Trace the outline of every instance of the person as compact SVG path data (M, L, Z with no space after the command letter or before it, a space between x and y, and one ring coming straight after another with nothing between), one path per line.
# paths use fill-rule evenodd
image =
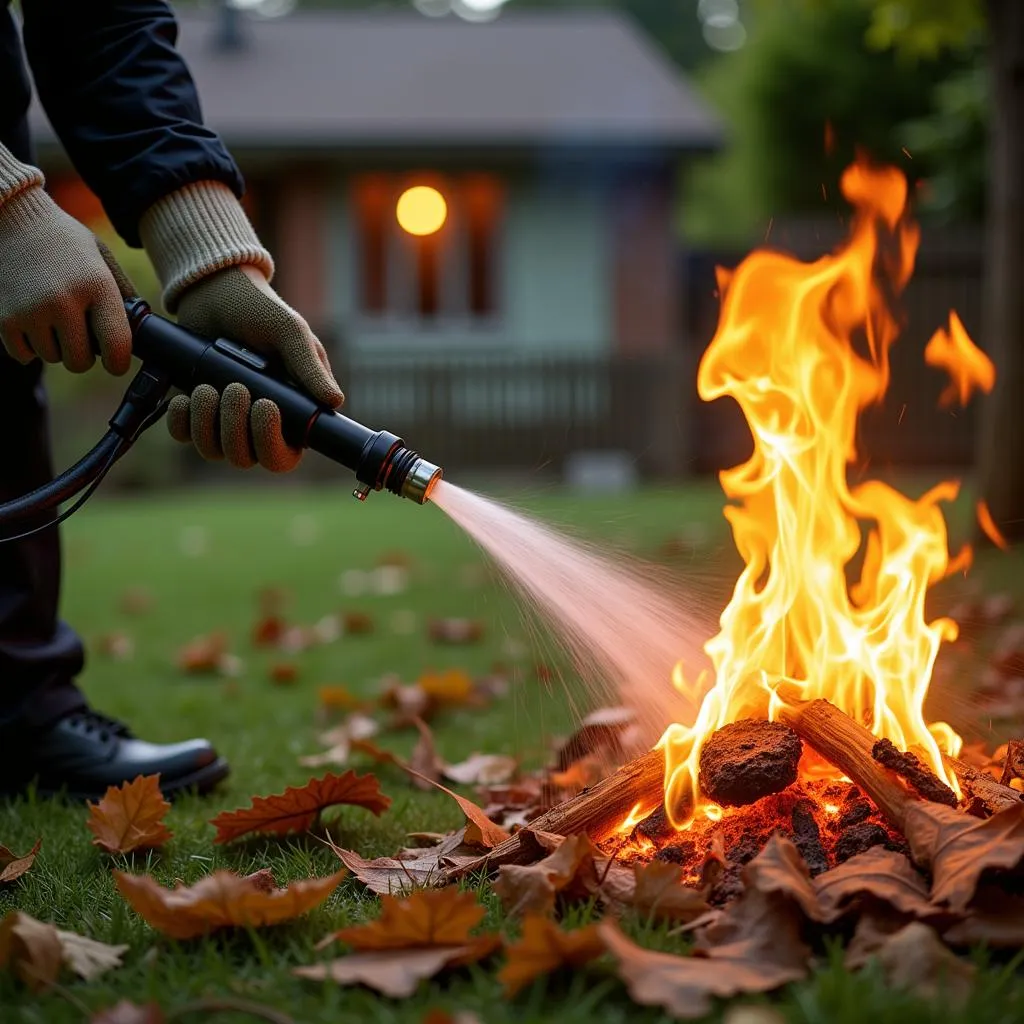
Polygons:
M0 431L0 502L19 496L52 479L42 365L60 363L76 374L90 369L98 358L106 372L123 376L130 368L132 338L114 273L91 232L56 205L34 160L27 122L31 94L26 59L43 109L78 174L101 201L110 222L128 245L145 249L161 281L164 307L184 326L208 337L227 336L264 353L276 351L295 380L320 401L337 408L344 400L324 350L308 325L270 286L275 264L242 210L243 182L237 165L217 135L204 125L195 83L176 48L178 23L165 0L22 0L20 25L6 0L0 13L0 340ZM38 791L94 800L111 785L158 772L165 795L191 788L204 793L226 776L229 767L205 739L158 745L135 737L127 726L91 707L76 683L85 665L82 640L58 615L62 566L57 530L49 529L23 540L0 544L0 791L19 792L34 781ZM246 388L232 384L221 394L202 384L189 395L175 395L168 412L169 429L177 440L193 443L203 457L285 472L302 456L283 441L279 409L265 399L252 403Z

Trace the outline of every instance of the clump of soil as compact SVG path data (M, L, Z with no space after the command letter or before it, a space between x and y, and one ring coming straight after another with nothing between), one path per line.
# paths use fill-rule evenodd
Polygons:
M782 723L745 719L725 726L708 738L701 751L699 761L699 786L702 793L723 807L736 807L749 805L771 794L781 792L796 781L798 763L802 753L802 742L794 731Z

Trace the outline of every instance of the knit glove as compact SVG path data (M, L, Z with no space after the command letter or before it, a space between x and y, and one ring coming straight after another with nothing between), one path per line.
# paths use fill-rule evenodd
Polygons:
M226 337L264 355L277 356L298 385L319 402L336 409L345 398L332 373L325 350L303 318L280 298L268 283L274 270L270 255L262 246L232 191L217 182L201 182L184 187L159 201L145 213L140 223L140 235L164 288L163 303L183 327L209 338ZM187 396L175 396L168 409L168 427L175 440L193 443L204 459L225 460L242 469L258 464L277 472L292 470L302 458L303 450L289 447L282 434L280 409L268 399L253 400L242 384L229 384L220 395L212 386L200 384Z
M37 357L49 363L63 363L71 372L82 373L93 366L97 351L110 374L123 375L131 366L132 337L118 287L91 231L59 208L43 189L44 179L40 170L17 160L0 145L0 339L9 356L25 365Z

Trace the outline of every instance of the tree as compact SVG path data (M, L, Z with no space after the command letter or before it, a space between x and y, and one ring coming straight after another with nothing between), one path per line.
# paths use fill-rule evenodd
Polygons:
M872 25L871 12L863 0L766 0L748 5L743 14L750 33L744 48L716 59L700 77L707 95L730 127L729 148L695 168L683 212L688 238L701 242L735 241L745 244L764 231L770 216L797 213L826 217L846 211L837 186L839 176L860 148L877 161L900 165L913 181L938 169L914 150L914 160L907 159L909 125L918 127L932 111L935 89L966 63L959 54L944 53L932 61L913 61L891 48L868 45L867 37Z
M990 96L984 342L997 370L997 384L983 407L976 454L978 496L987 504L994 521L1007 538L1024 539L1024 282L1024 2L1020 0L875 0L870 38L878 45L896 47L914 56L932 57L947 48L968 45L983 25L987 26L987 59Z

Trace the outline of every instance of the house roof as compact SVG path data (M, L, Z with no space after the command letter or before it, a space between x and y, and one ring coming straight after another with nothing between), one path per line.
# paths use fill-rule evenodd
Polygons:
M179 47L197 81L206 122L235 147L415 146L420 147L585 145L706 150L720 144L721 124L670 62L624 17L606 11L509 12L491 23L475 24L452 18L432 19L413 12L318 10L270 20L244 17L242 50L226 51L215 48L216 14L179 10ZM38 137L53 139L46 125Z

